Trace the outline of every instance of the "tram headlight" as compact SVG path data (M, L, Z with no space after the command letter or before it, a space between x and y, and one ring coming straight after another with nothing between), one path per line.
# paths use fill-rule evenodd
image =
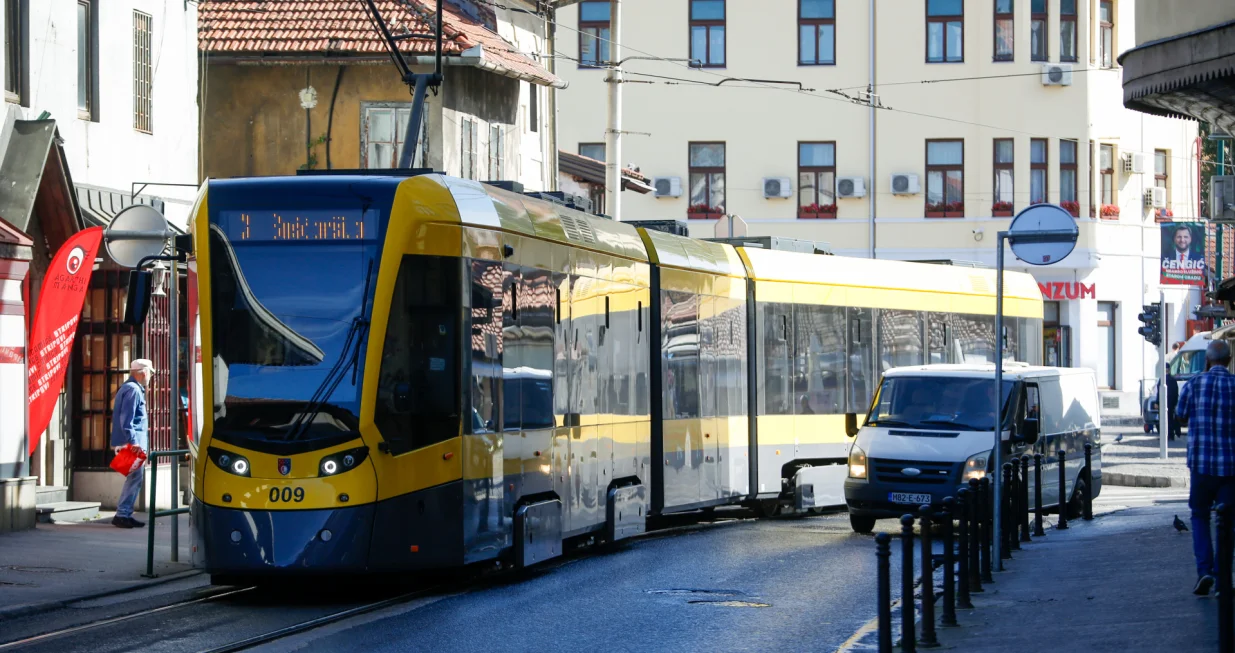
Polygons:
M361 447L354 449L342 451L323 457L319 465L319 477L325 477L335 475L352 470L361 463L368 455L368 447Z
M865 452L855 443L852 447L849 456L848 468L850 478L863 479L867 479L867 458Z
M210 447L208 451L208 456L219 468L228 473L243 477L250 477L251 473L251 466L249 461L244 457L234 453Z

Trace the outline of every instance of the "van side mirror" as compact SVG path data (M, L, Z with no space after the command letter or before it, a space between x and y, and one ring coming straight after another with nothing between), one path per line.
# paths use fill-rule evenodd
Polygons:
M141 326L145 321L150 308L153 282L153 272L146 270L133 270L130 274L127 289L127 298L125 308L124 323L133 326Z
M854 437L858 434L859 430L857 422L857 415L854 413L847 413L845 416L845 430L848 437Z
M1040 424L1038 418L1027 418L1022 421L1022 425L1019 440L1028 445L1033 445L1038 441L1040 433Z

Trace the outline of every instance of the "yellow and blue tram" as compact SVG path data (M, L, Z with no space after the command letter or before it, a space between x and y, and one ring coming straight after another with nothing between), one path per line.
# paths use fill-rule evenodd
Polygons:
M843 504L848 415L865 413L881 370L908 364L992 360L995 354L993 271L771 251L696 240L604 219L481 183L433 174L412 176L321 175L212 181L203 187L192 216L188 306L192 348L190 447L194 453L192 513L194 564L218 576L423 570L497 559L524 566L556 556L567 539L586 535L618 540L644 531L648 516L746 503L763 514ZM1042 304L1036 283L1026 274L1007 273L1008 346L1019 360L1040 360Z

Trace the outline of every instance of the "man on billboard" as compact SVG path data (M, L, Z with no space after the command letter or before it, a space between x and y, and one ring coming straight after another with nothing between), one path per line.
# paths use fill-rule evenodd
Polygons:
M1161 284L1203 285L1205 266L1204 246L1205 236L1203 223L1167 223L1162 226L1162 243Z

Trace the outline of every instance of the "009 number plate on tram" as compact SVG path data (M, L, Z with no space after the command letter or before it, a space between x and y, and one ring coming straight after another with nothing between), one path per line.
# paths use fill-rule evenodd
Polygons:
M919 505L926 505L930 504L932 498L930 494L891 492L889 494L889 501L893 503Z

